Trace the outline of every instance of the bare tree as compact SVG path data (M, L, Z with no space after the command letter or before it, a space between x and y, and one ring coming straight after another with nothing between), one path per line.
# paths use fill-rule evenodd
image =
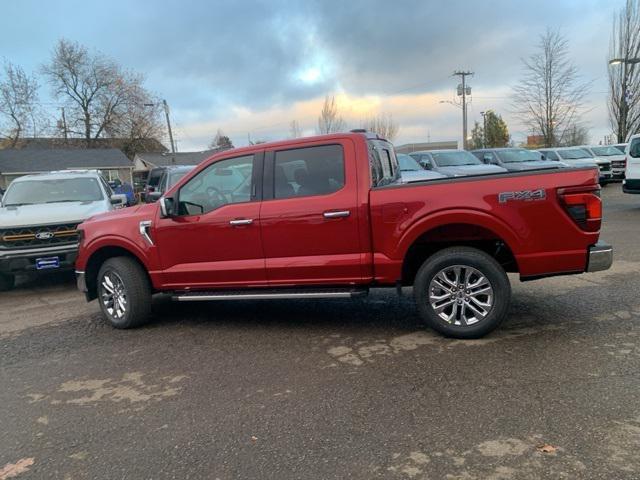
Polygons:
M290 138L298 138L302 137L302 132L299 124L297 120L292 120L290 124Z
M628 63L629 59L640 58L640 10L637 0L627 0L625 7L620 10L614 18L610 48L610 58L620 60L621 64L617 63L609 66L608 74L609 78L609 92L608 107L611 126L618 142L625 142L630 133L636 133L640 127L640 65Z
M515 112L531 131L541 136L545 147L554 146L562 142L566 131L579 121L584 99L590 84L580 82L577 70L569 58L567 41L559 32L548 29L541 37L538 46L539 50L528 58L522 60L525 72L519 84L514 87L513 102Z
M388 114L379 114L381 115L374 116L367 119L362 123L362 127L392 142L396 137L399 131L399 126L393 119L392 115Z
M85 138L88 146L92 146L92 141L106 134L118 120L119 116L124 115L131 103L137 100L136 91L141 88L142 78L122 70L115 62L101 54L90 54L85 47L77 43L61 39L54 49L51 61L42 67L42 71L48 78L55 96L67 103L67 124L70 131Z
M8 140L8 145L11 149L16 147L21 137L25 135L25 130L30 122L35 132L36 122L35 118L38 98L37 94L38 84L35 78L28 76L21 67L5 61L0 74L0 131L0 135Z
M125 139L125 143L121 146L123 150L131 159L137 151L144 150L148 140L154 139L159 140L166 137L167 132L164 117L163 107L161 99L153 96L138 84L133 84L130 89L128 101L123 103L117 114L105 128L105 134L109 137Z
M318 133L321 134L337 133L346 130L347 126L342 116L339 115L339 110L334 96L326 96L320 115L318 118Z
M589 140L589 130L584 124L575 123L566 129L563 137L562 146L572 146L583 145L588 144Z

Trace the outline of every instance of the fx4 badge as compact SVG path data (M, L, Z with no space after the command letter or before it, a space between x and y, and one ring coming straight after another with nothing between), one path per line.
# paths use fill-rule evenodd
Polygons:
M539 189L535 190L528 190L518 191L502 192L498 194L499 203L505 203L511 201L537 201L546 199L546 191L543 189Z

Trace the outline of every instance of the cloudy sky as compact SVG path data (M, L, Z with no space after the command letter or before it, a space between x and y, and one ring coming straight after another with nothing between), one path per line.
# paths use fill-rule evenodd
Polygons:
M510 112L509 94L522 74L521 59L533 53L540 34L548 27L560 30L569 39L570 53L584 80L591 82L585 117L594 143L610 132L606 109L606 66L613 13L621 7L624 0L525 0L311 1L113 0L107 2L59 0L3 0L0 56L33 72L48 59L55 41L63 36L112 57L124 66L145 75L147 88L168 100L180 151L205 149L219 127L239 146L249 139L273 140L288 137L290 121L297 120L305 133L314 134L324 95L335 94L349 127L359 127L362 119L380 113L391 114L401 129L395 143L461 139L461 110L443 101L454 100L456 81L451 75L457 68L476 72L471 81L473 96L469 111L470 123L481 118L479 112L490 108L504 116L516 143L528 134ZM40 96L52 103L46 83Z

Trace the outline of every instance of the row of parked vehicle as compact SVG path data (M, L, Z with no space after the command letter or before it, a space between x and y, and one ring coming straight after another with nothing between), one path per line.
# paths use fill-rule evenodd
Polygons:
M398 155L402 175L404 182L412 182L440 178L545 169L575 167L598 167L600 184L624 179L626 164L624 149L626 145L616 146L591 146L552 148L537 150L530 150L522 148L491 148L468 151L462 150L427 150Z

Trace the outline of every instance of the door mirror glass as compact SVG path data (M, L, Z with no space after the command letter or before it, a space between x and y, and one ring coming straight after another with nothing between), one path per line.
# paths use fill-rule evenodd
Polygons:
M112 194L110 198L110 203L116 207L117 208L122 208L126 206L127 204L127 196L124 194Z
M174 209L174 202L173 198L164 197L160 197L158 202L160 206L161 216L162 218L166 218L170 217L175 216Z
M145 202L148 203L154 203L160 199L162 194L160 193L162 192L155 191L153 192L149 192L145 197Z

